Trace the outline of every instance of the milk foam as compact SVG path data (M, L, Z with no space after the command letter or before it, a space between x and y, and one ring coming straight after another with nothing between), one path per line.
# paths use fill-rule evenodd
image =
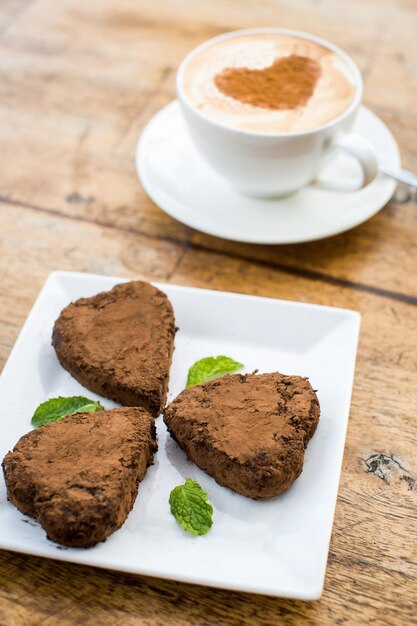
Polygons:
M283 132L311 130L324 125L339 116L352 103L357 89L352 69L344 59L331 50L311 41L286 35L264 33L238 36L222 40L203 49L190 60L185 69L183 79L183 87L186 95L193 105L209 118L228 126L256 132ZM262 69L270 66L275 60L290 55L297 55L311 58L319 64L321 72L313 93L305 105L294 109L280 110L267 109L246 104L221 92L215 85L214 77L226 68L241 67L252 69Z

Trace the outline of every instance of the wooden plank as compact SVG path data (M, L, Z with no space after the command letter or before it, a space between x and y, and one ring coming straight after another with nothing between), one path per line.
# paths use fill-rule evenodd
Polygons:
M415 622L412 581L403 576L381 570L377 572L378 580L364 593L370 580L374 578L375 570L347 562L344 567L348 573L334 581L334 590L319 602L307 603L211 589L148 578L136 577L7 553L0 553L0 571L7 574L2 585L2 604L0 610L0 618L7 618L13 626L42 625L50 626L91 625L115 626L162 625L182 626L186 624L212 626L257 626L261 625L308 626L344 624L350 625L373 623L383 626L412 626ZM329 567L329 575L339 564L333 561ZM349 602L353 596L356 602Z
M3 0L0 4L0 38L5 36L10 29L15 26L33 1L34 0Z
M165 0L156 6L124 0L116 6L109 0L85 3L80 0L50 4L49 0L39 0L25 13L0 44L0 77L3 88L0 117L3 122L0 143L3 153L15 156L3 162L0 195L6 199L75 217L134 231L150 237L168 238L267 262L277 266L314 271L335 278L416 296L417 284L407 278L415 270L417 215L410 197L406 204L393 203L368 223L344 235L302 246L242 246L197 234L167 217L147 198L135 176L133 158L137 138L146 121L164 104L173 98L175 68L186 51L203 39L231 27L265 23L275 23L314 31L335 41L352 53L366 74L368 82L365 99L393 128L401 145L406 165L416 166L417 127L407 93L414 93L415 78L410 61L416 52L411 5L390 3L390 11L382 11L377 2L355 2L342 21L336 19L336 3L324 2L319 14L312 2L284 3L269 2L249 3L246 11L241 11L230 1L223 4L221 12L206 2L193 3L193 27L186 3L182 10ZM358 26L366 21L368 30L365 42ZM392 22L402 34L400 39L388 28ZM387 88L387 67L395 89Z

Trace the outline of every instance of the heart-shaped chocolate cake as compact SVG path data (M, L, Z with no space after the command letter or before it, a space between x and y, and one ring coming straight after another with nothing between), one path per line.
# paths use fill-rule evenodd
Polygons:
M315 60L308 57L293 54L278 58L268 67L261 69L251 69L244 67L234 67L226 68L214 77L216 88L226 95L251 106L277 110L293 109L300 106L304 106L312 95L321 72L320 66Z
M305 449L317 426L320 410L317 396L306 378L275 373L265 374L229 375L184 390L164 411L164 420L170 433L190 459L222 485L227 487L242 495L257 499L271 498L286 490L302 471Z
M79 413L67 416L61 421L47 424L22 436L12 451L4 457L3 466L8 498L22 513L38 520L51 540L67 546L80 547L89 547L105 539L122 525L133 506L138 490L138 484L143 478L157 448L154 420L150 414L141 408L124 408L92 413Z
M116 401L125 406L142 406L155 417L159 415L165 403L168 385L169 372L174 345L175 323L172 307L166 295L149 283L134 281L117 285L110 291L101 293L93 297L80 299L63 309L53 328L52 342L61 365L85 387L101 395Z

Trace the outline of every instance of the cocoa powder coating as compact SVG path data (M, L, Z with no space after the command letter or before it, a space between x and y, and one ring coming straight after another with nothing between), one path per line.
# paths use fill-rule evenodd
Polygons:
M293 54L275 60L272 65L263 69L251 69L244 67L236 67L226 68L214 77L214 81L217 88L224 94L248 105L276 110L294 109L300 106L304 106L312 95L321 72L319 63L311 58Z
M12 451L5 456L2 464L7 490L8 499L24 514L37 519L51 540L67 546L86 548L104 540L122 525L133 506L137 493L139 483L143 478L157 448L154 420L150 414L141 408L123 408L93 413L80 413L68 416L59 422L51 423L30 432L21 437Z
M297 376L287 376L277 373L264 374L230 375L184 390L165 410L164 419L170 433L192 461L209 474L221 485L226 486L242 495L257 499L271 498L286 490L302 471L305 449L317 426L320 412L318 399L307 379Z
M111 291L101 293L91 298L82 298L63 309L53 328L52 342L61 365L86 388L126 406L140 406L145 408L155 417L159 415L165 403L168 385L169 373L174 345L175 325L173 309L166 295L149 283L134 281L115 286Z

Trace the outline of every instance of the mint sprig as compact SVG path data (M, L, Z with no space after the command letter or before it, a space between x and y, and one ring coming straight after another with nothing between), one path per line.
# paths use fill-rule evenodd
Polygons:
M42 426L47 423L58 421L68 415L80 412L94 412L102 410L104 407L97 401L91 400L82 396L75 396L71 397L59 397L50 399L38 406L30 422L36 427Z
M189 369L186 387L192 387L208 380L222 376L228 373L234 372L242 368L243 364L238 362L227 356L220 355L216 357L206 357L193 364Z
M190 478L187 478L184 485L180 485L174 488L170 494L169 501L171 512L184 529L195 535L204 535L209 531L212 525L213 506L208 502L208 497L206 493L197 482Z

